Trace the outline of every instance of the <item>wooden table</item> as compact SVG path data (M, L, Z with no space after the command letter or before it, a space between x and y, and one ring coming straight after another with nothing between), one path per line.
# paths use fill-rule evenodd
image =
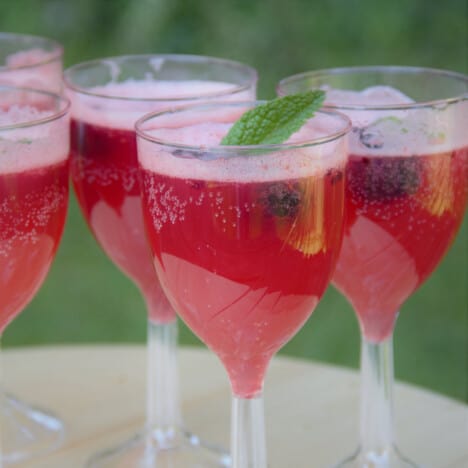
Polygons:
M113 445L133 434L144 423L145 351L143 346L59 346L4 351L4 376L8 389L21 398L38 406L51 409L63 418L67 427L67 438L61 449L50 456L15 466L41 468L79 468L93 452ZM312 362L276 357L270 368L265 387L265 397L268 453L271 468L302 468L327 467L352 451L357 443L357 421L359 386L358 374L353 371ZM395 391L396 427L401 449L411 458L428 467L439 468L468 468L468 406L415 387L397 383ZM180 352L182 382L183 410L187 426L207 439L227 446L229 439L230 395L226 375L216 358L204 349L186 348Z

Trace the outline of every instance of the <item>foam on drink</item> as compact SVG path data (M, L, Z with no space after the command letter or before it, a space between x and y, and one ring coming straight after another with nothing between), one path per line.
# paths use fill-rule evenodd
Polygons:
M32 122L49 118L55 112L39 110L35 107L26 104L24 105L14 105L6 109L0 109L0 173L4 174L18 172L46 166L58 163L68 158L68 133L63 131L63 123L60 118L45 125L33 125ZM5 127L16 126L10 130Z
M197 102L202 102L205 96L207 101L214 98L225 100L234 98L238 101L249 100L254 97L251 90L247 90L220 98L220 95L230 90L235 90L238 86L231 83L214 81L188 80L175 81L155 80L132 80L121 82L111 82L103 86L88 88L85 93L78 92L68 89L68 94L73 103L73 114L86 123L112 128L127 130L133 130L135 122L143 115L150 112L160 111Z
M468 126L467 115L468 100L453 106L441 106L438 113L434 113L434 107L420 105L400 91L389 86L373 86L359 91L326 88L326 105L332 105L341 108L353 122L354 131L350 133L349 141L351 152L366 155L408 156L414 153L416 148L419 154L434 154L448 151L465 146L468 142L465 130ZM454 125L454 120L464 120L464 125ZM361 105L366 109L358 109Z
M0 84L31 88L49 91L59 94L62 89L62 64L61 55L57 50L49 51L37 48L21 51L6 56L4 64L0 63Z
M38 48L32 48L34 49L25 50L14 53L7 56L5 60L5 66L12 69L15 68L20 68L34 66L34 65L44 63L51 60L55 57L56 53L55 51L53 52L48 51Z
M159 146L142 138L138 140L140 165L148 170L176 177L223 181L241 180L245 182L274 180L287 178L300 178L321 172L337 165L340 161L344 164L345 153L342 139L331 141L326 144L307 146L308 141L327 137L336 127L336 123L330 115L318 114L307 122L302 128L288 139L287 143L300 145L304 143L304 147L286 149L282 151L271 151L253 156L243 156L241 150L237 152L227 146L219 146L222 139L234 123L246 109L230 109L226 112L215 108L209 115L210 120L205 122L206 114L202 116L204 123L195 123L196 116L185 117L174 114L171 120L163 123L156 118L154 124L154 128L148 131L149 135L161 141L179 145L186 145L187 149L176 149L169 146ZM190 147L206 147L206 153L195 153L190 151ZM177 119L185 121L179 123L183 128L174 128ZM199 159L207 160L205 164L200 164ZM187 121L191 124L186 126Z

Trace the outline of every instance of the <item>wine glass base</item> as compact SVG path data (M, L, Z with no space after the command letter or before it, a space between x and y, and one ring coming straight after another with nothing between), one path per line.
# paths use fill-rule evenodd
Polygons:
M384 452L380 453L371 452L365 453L359 448L355 453L333 467L334 468L424 468L420 465L418 465L408 459L400 453L399 449L395 446L394 446Z
M52 414L36 407L32 407L20 400L10 394L5 394L3 398L1 407L2 415L1 429L2 435L2 448L1 463L6 464L12 464L22 462L34 457L47 454L55 450L60 447L64 440L65 429L63 422Z
M231 456L224 449L200 440L196 435L182 429L176 429L165 432L155 429L140 433L116 447L98 453L91 457L85 467L90 468L218 468L231 467Z

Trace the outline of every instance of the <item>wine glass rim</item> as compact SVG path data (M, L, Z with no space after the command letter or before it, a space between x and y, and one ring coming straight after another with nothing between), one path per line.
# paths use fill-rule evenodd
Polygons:
M31 40L39 40L52 46L53 50L50 51L50 56L41 60L39 60L31 64L24 65L11 67L7 65L0 65L0 72L11 72L21 70L29 69L48 64L53 62L62 57L64 52L64 47L57 41L53 39L46 37L33 35L12 33L8 32L0 32L0 41L4 38L21 38ZM21 50L17 51L21 53Z
M153 112L146 114L136 121L135 125L136 135L150 142L178 150L193 152L212 152L228 154L237 153L247 153L251 151L259 151L271 152L297 149L314 146L334 141L346 135L352 129L352 122L345 114L335 110L321 108L315 112L321 114L331 115L340 119L344 124L340 130L331 132L325 136L308 139L295 142L286 142L277 144L235 145L216 145L210 146L200 145L200 146L184 144L155 137L142 128L144 124L151 120L162 116L199 109L200 110L219 107L219 108L248 106L253 107L268 102L264 100L252 100L250 101L219 101L211 103L197 104L188 105L163 111Z
M468 100L468 76L457 72L441 69L420 67L387 65L378 65L374 66L359 66L332 68L308 71L289 76L279 81L277 87L278 95L285 95L279 91L286 84L297 82L309 78L315 78L330 75L340 75L356 73L382 72L390 74L410 74L427 73L450 78L466 84L466 91L448 98L420 101L408 103L398 104L324 104L324 107L339 110L352 111L372 111L404 110L422 108L444 107L450 104Z
M258 72L252 67L244 63L232 60L210 56L186 54L131 54L127 55L115 56L95 59L75 64L65 70L63 78L66 87L75 92L94 97L105 99L136 102L183 102L191 100L213 99L237 94L247 90L258 81ZM213 92L204 94L191 95L180 97L138 97L115 95L114 94L91 91L87 88L78 85L74 83L71 77L72 73L82 68L114 61L123 61L128 59L137 60L152 59L158 59L171 60L176 62L209 63L213 63L239 69L247 70L249 78L245 84L235 84L227 90Z
M34 118L30 120L22 121L17 123L4 125L0 123L0 132L3 131L36 126L51 122L59 119L67 114L71 106L71 103L69 99L63 96L47 91L24 87L20 87L4 85L0 85L0 93L5 90L10 91L15 91L33 93L37 95L43 95L54 99L60 103L59 110L55 111L45 117L38 118Z

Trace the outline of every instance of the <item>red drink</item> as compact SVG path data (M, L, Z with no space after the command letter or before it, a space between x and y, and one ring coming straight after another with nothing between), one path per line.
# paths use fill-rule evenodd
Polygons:
M351 155L347 168L346 207L345 230L342 249L333 280L338 289L349 299L358 315L364 336L369 341L379 342L391 335L398 310L404 301L423 283L436 267L452 243L463 219L468 197L468 146L461 149L441 153L406 157L373 155Z
M174 313L170 307L161 307L166 303L151 261L143 226L138 178L135 133L130 130L109 128L75 120L71 123L71 172L73 184L83 213L94 235L109 257L140 287L147 302L149 313L160 322L170 321L174 319Z
M186 323L222 360L230 375L236 394L245 397L253 396L259 390L266 367L273 354L296 333L314 309L328 284L336 258L336 247L341 235L340 223L335 222L341 215L342 203L326 203L335 197L339 198L343 183L339 172L296 180L239 183L175 178L143 171L143 188L153 195L146 199L149 239L155 250L155 263L157 268L164 271L163 287ZM313 196L323 197L324 204L319 215L315 212ZM316 216L322 217L318 226Z
M68 164L66 160L55 164L16 172L0 173L0 329L1 333L6 326L24 307L33 297L42 283L49 269L61 236L65 220L68 197Z
M260 392L267 365L274 353L294 335L313 311L328 284L336 261L342 234L342 214L344 207L344 153L311 163L307 150L293 150L280 154L219 159L202 163L175 150L172 155L163 149L156 151L151 142L142 142L139 155L142 169L143 210L150 244L154 254L154 262L167 297L190 328L220 357L230 376L236 396L251 398ZM206 134L206 138L219 141L217 128L211 124L200 124L182 136Z
M138 176L136 137L133 128L136 119L156 107L167 107L173 104L169 98L158 103L157 98L206 94L212 92L222 93L234 86L227 83L195 81L166 82L132 81L128 83L111 83L105 87L92 89L96 92L102 92L104 97L85 95L83 100L78 94L72 93L70 97L75 106L71 127L71 172L73 184L83 213L95 237L103 249L116 265L138 285L146 301L150 319L161 323L175 320L175 313L167 303L154 270L144 231ZM134 103L130 102L106 99L106 93L129 99L136 96ZM246 91L230 99L247 99L252 92ZM155 95L154 103L150 100L145 102L142 98Z

